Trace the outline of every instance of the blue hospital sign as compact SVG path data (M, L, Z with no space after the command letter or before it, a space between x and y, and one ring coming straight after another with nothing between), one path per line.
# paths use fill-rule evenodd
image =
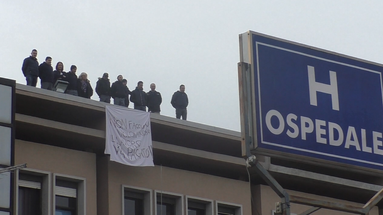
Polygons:
M383 66L377 64L306 46L250 32L249 60L252 65L253 96L255 107L256 140L255 151L274 151L340 163L344 164L383 170L383 87L382 78Z

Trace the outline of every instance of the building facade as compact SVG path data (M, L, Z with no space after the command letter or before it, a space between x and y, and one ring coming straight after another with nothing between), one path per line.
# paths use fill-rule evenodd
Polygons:
M14 171L14 195L10 196L14 210L0 212L1 215L9 214L30 215L38 214L47 215L187 215L266 215L273 214L275 203L281 200L258 174L247 168L245 160L242 156L240 133L155 114L151 115L154 163L155 167L133 167L109 161L109 156L104 154L105 140L105 106L109 104L42 89L16 84L15 92L14 151L14 165L26 163L28 167ZM382 188L382 176L374 173L347 171L311 164L260 157L263 165L289 193L303 197L361 206L378 191ZM292 203L290 211L294 214L299 214L311 207ZM343 212L321 209L314 214L350 214ZM379 215L379 204L369 214Z

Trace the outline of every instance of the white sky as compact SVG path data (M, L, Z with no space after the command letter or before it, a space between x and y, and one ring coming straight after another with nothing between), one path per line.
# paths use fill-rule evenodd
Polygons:
M22 60L29 56L33 47L38 50L39 63L43 62L46 56L52 56L54 67L58 61L64 62L65 72L73 64L78 66L77 74L86 71L94 89L97 80L104 72L108 72L112 83L120 73L127 79L129 88L133 90L140 79L144 82L144 90L149 90L150 83L154 82L163 98L161 115L174 117L175 113L170 104L171 97L181 84L185 84L190 103L188 109L188 120L213 126L240 131L237 65L239 60L238 35L250 30L383 64L383 17L382 13L383 1L379 0L287 0L282 1L268 0L218 1L186 0L180 1L170 0L154 1L142 0L138 1L124 0L68 0L64 1L48 0L31 1L19 0L2 0L0 4L0 77L14 79L19 83L26 84L21 69ZM96 93L91 99L99 100Z

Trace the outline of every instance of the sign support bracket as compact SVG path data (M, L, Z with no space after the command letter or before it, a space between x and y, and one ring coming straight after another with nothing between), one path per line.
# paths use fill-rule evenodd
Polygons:
M290 202L300 204L313 206L314 207L300 214L301 215L307 215L313 213L318 210L322 208L346 212L363 215L368 215L371 209L378 203L383 199L383 188L378 192L362 207L358 207L351 205L333 202L319 200L302 197L293 195L289 195L287 192L261 164L257 159L255 155L249 156L246 161L247 167L255 170L254 171L262 177L262 178L273 190L281 199L282 207L282 211L281 215L290 215Z

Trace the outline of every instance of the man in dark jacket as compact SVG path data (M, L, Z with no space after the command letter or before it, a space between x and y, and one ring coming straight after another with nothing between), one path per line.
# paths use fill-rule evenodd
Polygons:
M99 97L101 102L111 103L110 102L110 97L111 99L110 90L111 92L110 82L108 78L108 73L104 73L102 78L99 78L99 79L96 84L96 93L97 93Z
M53 86L53 78L54 80L53 67L51 66L52 60L52 58L48 56L42 64L40 64L39 69L39 75L41 84L41 88L44 89L52 90Z
M155 90L156 88L156 86L153 82L150 86L151 89L152 90L147 93L147 102L148 112L155 113L160 113L160 105L162 102L162 98L160 93Z
M63 80L68 82L69 83L65 92L65 93L73 95L78 96L77 85L77 74L76 76L77 67L74 65L73 64L70 68L70 71L66 73L66 77Z
M184 120L188 119L187 118L187 114L188 98L187 94L185 92L185 87L184 85L180 85L180 90L174 93L172 97L171 103L172 105L176 110L176 118L179 119L180 119L182 115L182 118Z
M135 90L134 89L131 93L130 101L134 103L134 109L145 111L146 111L147 101L147 95L143 90L143 82L141 81L139 81Z
M123 82L123 77L124 76L120 75L117 77L117 81L116 81L112 84L111 91L111 96L113 97L115 105L126 106L125 100L128 95L130 92L125 83L125 86Z
M37 58L37 50L35 49L33 49L30 57L24 59L22 67L22 71L24 75L26 78L27 85L31 86L36 87L37 81L37 79L39 75L39 66L36 56Z

